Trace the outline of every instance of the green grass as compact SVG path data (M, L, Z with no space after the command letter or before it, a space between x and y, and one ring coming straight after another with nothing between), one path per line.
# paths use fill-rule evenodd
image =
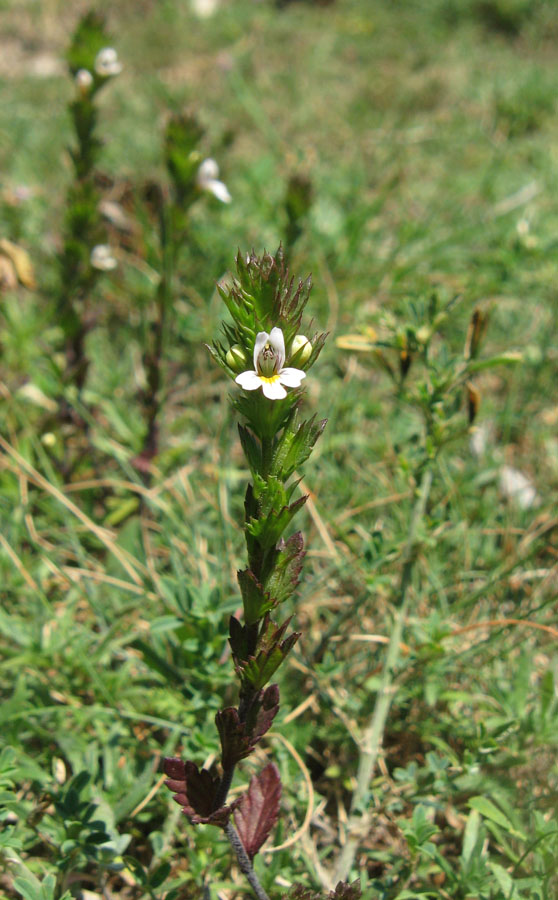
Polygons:
M165 362L166 396L155 478L147 491L132 463L144 440L137 392L144 327L137 310L150 308L151 287L144 264L152 236L144 232L121 250L119 270L101 281L95 298L96 324L87 344L92 362L83 399L66 392L90 426L87 435L51 419L61 386L52 359L60 337L50 308L70 166L64 152L72 138L66 108L73 91L67 75L33 75L33 59L42 52L62 59L74 25L58 4L3 3L5 38L20 48L17 65L0 87L0 235L23 245L33 261L38 288L0 294L0 421L5 450L0 458L1 746L5 746L5 819L14 844L2 886L7 898L26 896L14 877L43 878L74 852L75 881L60 879L45 900L60 900L62 886L112 897L197 898L208 883L212 899L250 896L238 873L229 874L227 846L207 828L192 829L157 783L160 758L178 752L201 763L218 753L215 710L235 700L226 640L228 619L239 604L234 574L244 558L241 525L246 473L226 385L202 345L215 337L223 311L214 285L232 265L236 249L274 250L286 232L285 189L291 173L310 175L314 193L313 209L290 258L295 275L314 274L309 313L331 337L308 381L306 409L330 420L303 477L315 503L299 520L309 548L295 616L304 636L281 676L280 731L302 758L311 778L315 817L294 846L261 859L259 872L273 898L295 880L319 887L319 862L329 867L354 784L358 755L355 738L370 720L385 646L361 636L389 636L402 545L408 526L419 417L399 399L373 356L340 349L335 339L372 325L380 334L389 315L406 324L434 290L445 300L462 295L441 331L447 354L461 354L472 309L480 303L491 308L485 352L523 351L521 365L490 369L476 378L482 399L478 423L490 425L486 455L473 457L466 432L446 448L436 469L381 764L372 783L370 828L362 839L352 877L360 876L366 896L552 900L556 895L556 645L556 628L557 348L556 254L557 12L553 3L336 0L334 4L229 2L211 20L196 20L186 2L102 4L125 71L101 95L100 129L105 141L100 168L114 182L106 193L136 215L128 191L164 174L160 137L168 110L193 107L207 129L204 152L217 158L234 203L200 203L193 212L190 243L182 259ZM309 798L299 763L279 738L270 737L255 756L258 764L273 753L284 781L284 815L273 844L286 840L303 822ZM70 778L85 770L91 777L81 794L96 804L110 841L95 851L83 836L62 851L76 813L63 800ZM504 462L526 473L536 486L541 504L525 511L500 495L499 473ZM171 869L156 887L143 882L167 860ZM64 476L64 456L80 459L71 477ZM422 809L439 832L425 837ZM336 637L316 655L337 616ZM24 185L30 198L14 202L14 190ZM254 766L249 762L237 779L245 783Z

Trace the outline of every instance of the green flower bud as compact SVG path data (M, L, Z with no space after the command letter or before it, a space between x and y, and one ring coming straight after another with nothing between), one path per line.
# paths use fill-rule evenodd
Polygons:
M291 361L296 355L296 362L301 365L305 363L309 360L312 353L312 345L308 339L303 335L299 334L293 340L291 350Z
M239 373L245 370L247 362L246 356L243 350L239 344L234 344L226 354L225 360L228 366L234 371Z
M431 328L427 325L423 325L417 330L416 334L416 338L419 344L426 345L432 336Z

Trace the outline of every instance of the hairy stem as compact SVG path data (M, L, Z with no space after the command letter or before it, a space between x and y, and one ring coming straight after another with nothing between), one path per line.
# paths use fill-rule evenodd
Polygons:
M399 597L398 609L386 654L381 681L372 716L364 733L360 750L356 787L352 798L350 814L345 830L347 838L339 857L333 879L333 884L347 879L353 864L358 847L358 833L363 820L362 808L366 804L370 784L381 749L386 722L395 692L394 678L399 656L401 637L406 617L409 597L408 591L417 554L417 532L424 515L432 482L432 472L428 468L422 476L417 487L416 497L404 553L404 560L398 593Z
M214 805L214 810L219 810L225 803L233 780L235 769L234 765L226 769L224 769L217 792L216 793Z
M268 476L271 467L273 446L273 438L266 437L262 437L261 440L262 464L262 469L261 474L264 478Z
M229 822L224 828L225 833L237 858L239 866L242 872L246 877L258 900L270 900L266 892L261 885L256 875L251 862L233 825Z

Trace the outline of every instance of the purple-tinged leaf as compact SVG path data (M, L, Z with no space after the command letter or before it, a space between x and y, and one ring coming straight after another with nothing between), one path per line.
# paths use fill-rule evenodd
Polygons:
M274 563L270 573L265 582L265 589L274 600L274 607L288 599L297 587L305 555L303 538L301 532L296 532L285 542L282 538L277 545Z
M257 643L259 627L257 623L250 625L243 625L232 615L230 619L229 630L230 636L229 641L235 663L237 666L247 661L253 652Z
M166 775L171 777L164 783L174 794L173 798L180 806L193 824L208 823L223 826L227 823L235 804L214 809L216 796L221 780L205 769L198 770L197 766L191 761L186 761L176 758L165 758L163 762L163 769Z
M222 750L222 765L225 770L231 768L241 760L249 755L262 737L268 731L279 708L279 690L277 685L271 685L265 691L261 690L253 695L245 712L244 721L241 721L239 710L229 707L219 711L216 715L216 724L219 732Z
M328 894L327 900L358 900L362 897L362 893L359 880L356 880L350 884L346 882L339 882L334 890Z
M339 882L334 890L324 894L307 887L299 884L293 885L287 894L283 895L283 900L358 900L362 897L362 893L359 880L351 884L344 882Z
M257 644L257 653L245 659L239 659L233 654L236 670L243 684L243 688L248 687L250 692L259 690L264 687L284 660L300 636L300 633L292 633L287 637L283 639L283 637L292 617L288 618L280 627L266 615L261 624Z
M270 762L259 775L252 777L248 791L242 797L238 806L234 812L234 818L240 839L249 858L253 859L269 835L278 818L281 792L281 782L279 772L275 764Z
M247 625L251 625L259 621L264 616L266 612L273 608L276 604L273 598L271 598L269 593L264 590L251 569L247 569L238 571L237 577L243 600L244 614L244 618Z

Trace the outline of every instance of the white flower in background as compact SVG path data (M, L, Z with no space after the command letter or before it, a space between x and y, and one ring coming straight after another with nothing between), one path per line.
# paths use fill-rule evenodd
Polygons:
M222 181L218 180L219 172L219 167L215 160L208 158L201 163L196 178L197 185L202 190L210 192L219 200L224 203L230 203L232 198L226 186Z
M191 0L191 7L195 15L196 15L200 18L205 19L211 17L217 11L220 0Z
M77 72L74 78L78 91L83 98L89 93L94 81L92 74L86 69L81 68Z
M253 356L254 364L254 371L247 371L238 375L235 380L244 390L251 391L261 387L265 397L272 400L283 399L287 394L284 386L293 388L300 387L302 380L306 374L303 370L292 368L282 368L285 360L285 343L282 331L279 327L274 327L269 334L265 332L259 332L256 337Z
M485 455L489 444L493 435L493 426L491 422L485 421L478 425L471 428L470 433L469 445L472 455L478 460L482 459Z
M117 265L117 261L113 255L110 246L102 244L104 245L96 245L92 250L90 256L90 263L92 267L101 271L109 271L115 269Z
M529 479L520 471L510 466L505 465L501 468L499 482L501 493L508 499L515 502L521 509L527 509L539 504L540 500L535 488Z
M111 47L106 47L99 51L95 59L94 67L96 74L102 77L109 77L118 75L122 70L122 66L118 59L117 51Z

